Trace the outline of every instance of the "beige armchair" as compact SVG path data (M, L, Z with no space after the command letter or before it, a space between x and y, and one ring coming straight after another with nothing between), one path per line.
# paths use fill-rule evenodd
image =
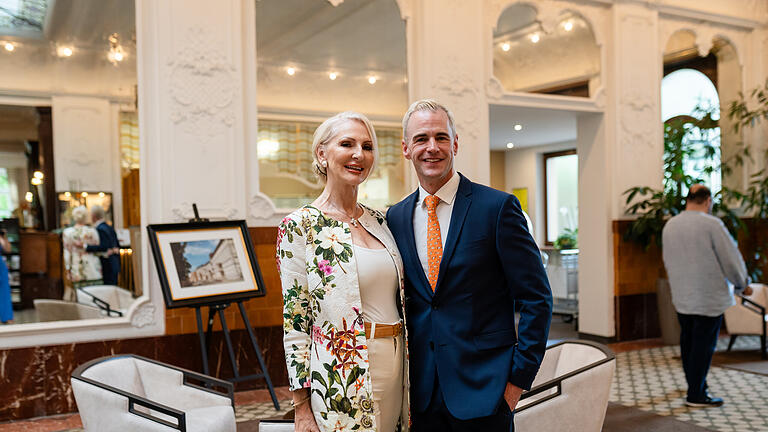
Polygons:
M728 347L730 352L737 337L741 335L759 335L761 339L761 354L763 359L768 359L768 353L766 347L766 333L768 330L768 315L766 311L768 308L768 286L758 283L749 285L754 292L749 296L741 296L737 297L737 304L727 309L724 314L725 322L728 332L731 336Z
M603 345L585 340L572 340L558 343L547 348L542 364L530 391L524 392L516 409L514 418L516 431L601 432L607 408L612 380L616 363L614 353Z
M236 432L232 383L138 356L128 354L95 359L78 367L72 374L71 381L73 391L85 432L127 432L144 431L170 432L174 430L184 432Z
M81 287L76 290L77 302L83 304L94 306L102 310L102 313L108 316L123 316L126 312L134 300L130 291L113 285L93 285L89 286Z
M34 307L37 314L37 318L39 322L43 322L72 320L101 318L105 317L98 308L93 306L60 300L44 299L33 299Z

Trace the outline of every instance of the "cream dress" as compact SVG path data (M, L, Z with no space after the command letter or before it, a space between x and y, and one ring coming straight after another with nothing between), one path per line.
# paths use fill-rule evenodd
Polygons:
M394 432L402 409L403 391L403 339L401 335L396 338L391 337L368 339L368 347L369 363L373 392L374 410L377 432ZM386 249L370 249L354 245L354 254L358 257L357 264L363 319L372 324L371 332L375 334L374 324L394 324L400 321L397 306L396 292L399 286L397 271L393 259Z

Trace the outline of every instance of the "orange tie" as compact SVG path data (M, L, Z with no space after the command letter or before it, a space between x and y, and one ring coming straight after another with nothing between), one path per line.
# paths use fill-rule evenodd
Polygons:
M430 195L425 198L425 203L427 208L428 218L427 244L428 266L428 279L433 291L435 290L437 280L439 273L439 269L443 251L440 227L436 212L436 208L440 200L437 196Z

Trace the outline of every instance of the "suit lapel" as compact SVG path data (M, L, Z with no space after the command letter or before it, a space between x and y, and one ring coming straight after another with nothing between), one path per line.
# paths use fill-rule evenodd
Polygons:
M460 183L454 200L454 204L448 233L445 246L441 260L439 272L435 292L438 290L444 277L445 272L452 256L456 248L459 235L461 231L471 203L471 182L460 174Z
M417 284L421 287L422 291L428 294L430 298L433 294L427 278L423 271L422 264L419 258L416 245L413 222L413 218L418 199L419 191L418 189L406 199L404 211L402 213L403 220L401 220L402 226L406 227L406 239L407 243L406 252L408 255L407 260L404 265L411 264L414 268L413 273L417 275L415 282L421 282Z

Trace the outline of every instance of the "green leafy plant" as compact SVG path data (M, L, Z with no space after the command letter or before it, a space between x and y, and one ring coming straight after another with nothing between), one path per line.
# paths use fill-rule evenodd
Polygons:
M717 159L720 154L719 141L716 129L720 126L718 120L714 118L716 110L697 108L691 116L677 116L664 123L664 151L663 170L664 174L662 187L657 189L647 186L632 187L623 193L626 197L627 213L639 216L630 225L624 235L625 239L641 245L647 250L654 243L661 248L661 232L667 220L685 209L685 195L692 184L704 182L703 178L686 174L686 165L693 160L699 160L699 173L707 176L718 170L726 176L731 171L728 164ZM715 203L713 213L722 217L732 234L742 225L739 219L723 202L722 192L718 192L713 199Z
M554 243L554 248L558 250L569 249L576 249L578 246L577 242L578 232L578 228L572 229L566 228L563 233L558 236Z

